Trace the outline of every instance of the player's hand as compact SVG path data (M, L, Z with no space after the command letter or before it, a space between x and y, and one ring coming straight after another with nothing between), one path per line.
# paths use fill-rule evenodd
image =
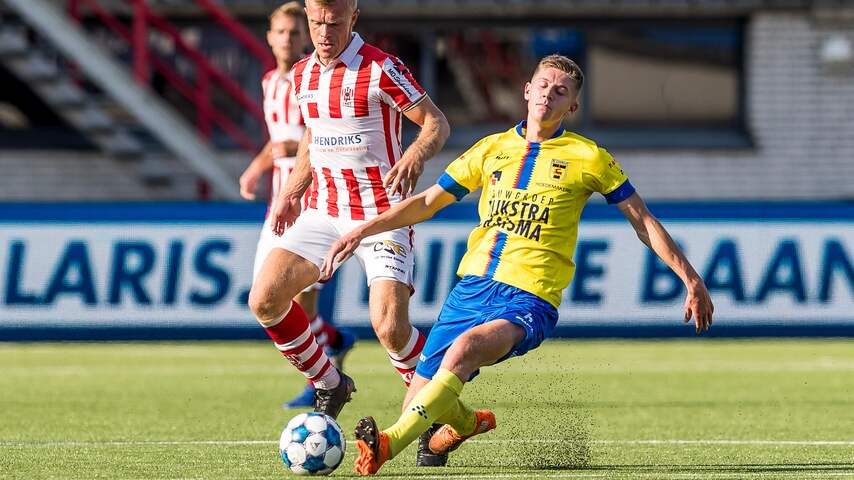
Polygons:
M423 171L423 161L413 156L407 158L403 158L393 166L383 179L383 186L392 194L402 187L402 192L406 195L413 193L416 187L417 182Z
M239 179L240 193L241 197L247 200L255 200L256 196L257 184L262 174L250 167L245 170Z
M684 308L685 310L684 323L689 323L693 317L696 333L699 334L703 331L708 331L713 322L713 318L714 306L707 289L701 280L695 286L689 286Z
M321 265L321 278L330 278L334 272L336 268L350 257L358 247L363 239L362 236L357 229L348 233L335 242L325 257Z
M284 233L285 229L289 227L294 223L301 212L301 205L300 198L289 195L279 195L276 199L271 210L271 227L274 234L280 236Z

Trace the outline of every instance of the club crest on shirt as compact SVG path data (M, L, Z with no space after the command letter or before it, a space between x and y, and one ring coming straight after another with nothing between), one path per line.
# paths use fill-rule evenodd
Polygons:
M342 97L343 105L348 108L353 108L354 94L354 88L348 86L343 89Z
M500 181L502 174L503 173L499 170L495 170L497 171L493 171L491 175L490 180L491 185L495 185Z
M555 159L551 159L551 178L554 180L563 180L565 176L568 165L567 161Z

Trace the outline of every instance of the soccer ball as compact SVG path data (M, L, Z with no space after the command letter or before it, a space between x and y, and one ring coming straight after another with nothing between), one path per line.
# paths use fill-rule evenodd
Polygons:
M346 445L345 439L340 427L334 419L322 413L311 412L300 414L291 419L283 431L280 440L280 451L281 457L287 467L294 473L298 475L327 475L336 469L343 459Z

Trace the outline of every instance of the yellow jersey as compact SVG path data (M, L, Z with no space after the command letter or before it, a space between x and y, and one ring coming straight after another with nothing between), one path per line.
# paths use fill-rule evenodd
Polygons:
M563 290L569 285L576 267L572 259L576 246L578 225L584 205L593 192L601 192L609 203L615 204L631 196L635 190L618 164L607 151L589 139L562 129L558 130L553 137L541 143L532 143L525 140L525 121L507 131L485 137L449 165L438 181L440 186L459 200L469 193L483 187L478 207L480 223L469 236L466 252L457 271L459 276L472 275L490 278L529 292L547 301L557 308L560 304Z

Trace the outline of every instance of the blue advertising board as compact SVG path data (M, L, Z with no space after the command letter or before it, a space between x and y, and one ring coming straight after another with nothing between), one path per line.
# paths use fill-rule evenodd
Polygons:
M262 338L263 334L246 306L254 254L265 207L255 204L147 203L143 204L0 204L0 339L169 338ZM651 206L708 284L716 305L714 335L854 335L854 205L833 203L682 203ZM584 211L575 258L578 270L561 304L558 334L568 336L664 336L692 334L681 322L685 291L677 277L642 244L616 208L594 203ZM410 320L426 328L434 321L447 294L456 282L455 268L465 249L468 232L478 222L473 204L452 205L433 220L416 227L416 261L415 292L411 299ZM323 294L322 311L335 322L368 333L367 285L358 262L346 262Z

